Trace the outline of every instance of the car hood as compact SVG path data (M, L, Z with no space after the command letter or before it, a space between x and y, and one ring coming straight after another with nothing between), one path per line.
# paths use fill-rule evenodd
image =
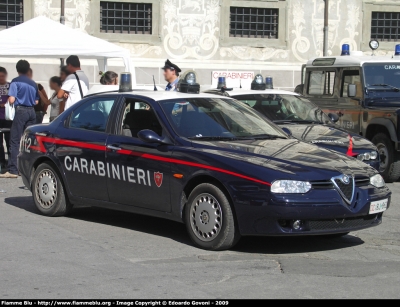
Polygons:
M286 173L288 178L306 180L325 180L343 174L353 175L355 177L371 176L378 172L366 164L345 155L321 148L315 145L309 144L292 138L290 139L284 139L248 141L233 141L227 142L223 141L205 142L193 141L192 144L195 151L202 151L222 157L223 163L228 163L226 159L233 159L237 161L238 165L233 165L237 168L240 163L251 164L261 166L280 173ZM275 177L282 177L275 173Z
M317 145L321 147L347 154L348 153L354 155L372 151L377 149L374 144L368 140L356 134L347 132L338 128L332 126L319 124L283 124L278 126L282 128L285 127L291 131L293 136L294 137L305 142Z

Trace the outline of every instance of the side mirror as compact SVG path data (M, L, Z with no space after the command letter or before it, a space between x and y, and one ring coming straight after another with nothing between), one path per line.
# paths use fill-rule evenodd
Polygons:
M348 87L348 97L352 98L355 97L356 97L357 92L357 88L356 84L349 84Z
M333 113L329 113L328 116L331 120L331 121L335 123L339 121L339 116L337 114Z
M158 134L151 130L142 130L138 132L138 138L142 141L148 143L169 144L169 142L165 140L165 138L159 136Z
M292 136L292 131L289 129L285 127L280 128L287 134L287 135Z

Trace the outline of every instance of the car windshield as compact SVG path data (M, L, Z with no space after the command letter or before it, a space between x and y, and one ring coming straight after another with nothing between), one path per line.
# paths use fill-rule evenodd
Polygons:
M233 99L221 98L191 98L161 101L160 104L166 115L169 121L178 135L191 139L206 140L221 140L250 139L263 139L286 138L288 137L275 125L245 106L240 102Z
M234 98L239 100L251 107L265 116L269 119L277 123L283 122L308 123L313 123L330 124L332 123L328 116L324 113L318 107L308 100L299 96L284 94L253 94L247 95L234 96Z
M378 98L383 98L400 97L400 63L366 63L363 68L364 72L364 76L365 84L367 91L369 99Z

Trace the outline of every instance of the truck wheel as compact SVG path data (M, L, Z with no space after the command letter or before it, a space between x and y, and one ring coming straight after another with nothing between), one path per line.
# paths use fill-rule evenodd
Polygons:
M32 186L32 190L34 202L38 210L43 214L47 216L63 216L68 214L72 208L72 205L65 196L63 184L58 173L52 165L47 163L43 163L37 167L33 177Z
M190 237L195 244L202 249L213 250L224 250L229 249L235 245L239 240L240 236L233 214L231 206L225 194L216 186L212 184L205 183L197 186L191 193L185 208L185 223Z
M394 147L392 142L390 138L386 134L382 133L379 133L372 138L372 142L377 146L381 162L380 163L380 172L387 183L397 181L400 176L400 161L394 161Z

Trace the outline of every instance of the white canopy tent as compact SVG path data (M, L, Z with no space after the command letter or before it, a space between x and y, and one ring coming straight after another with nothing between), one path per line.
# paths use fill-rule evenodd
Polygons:
M133 85L136 85L136 80L134 68L131 61L129 50L103 40L70 28L45 17L40 16L8 29L0 31L0 40L2 43L0 50L0 57L20 57L24 56L38 58L66 58L70 55L76 55L82 59L97 59L100 70L107 71L107 60L111 58L123 58L126 71L131 72L132 76Z

